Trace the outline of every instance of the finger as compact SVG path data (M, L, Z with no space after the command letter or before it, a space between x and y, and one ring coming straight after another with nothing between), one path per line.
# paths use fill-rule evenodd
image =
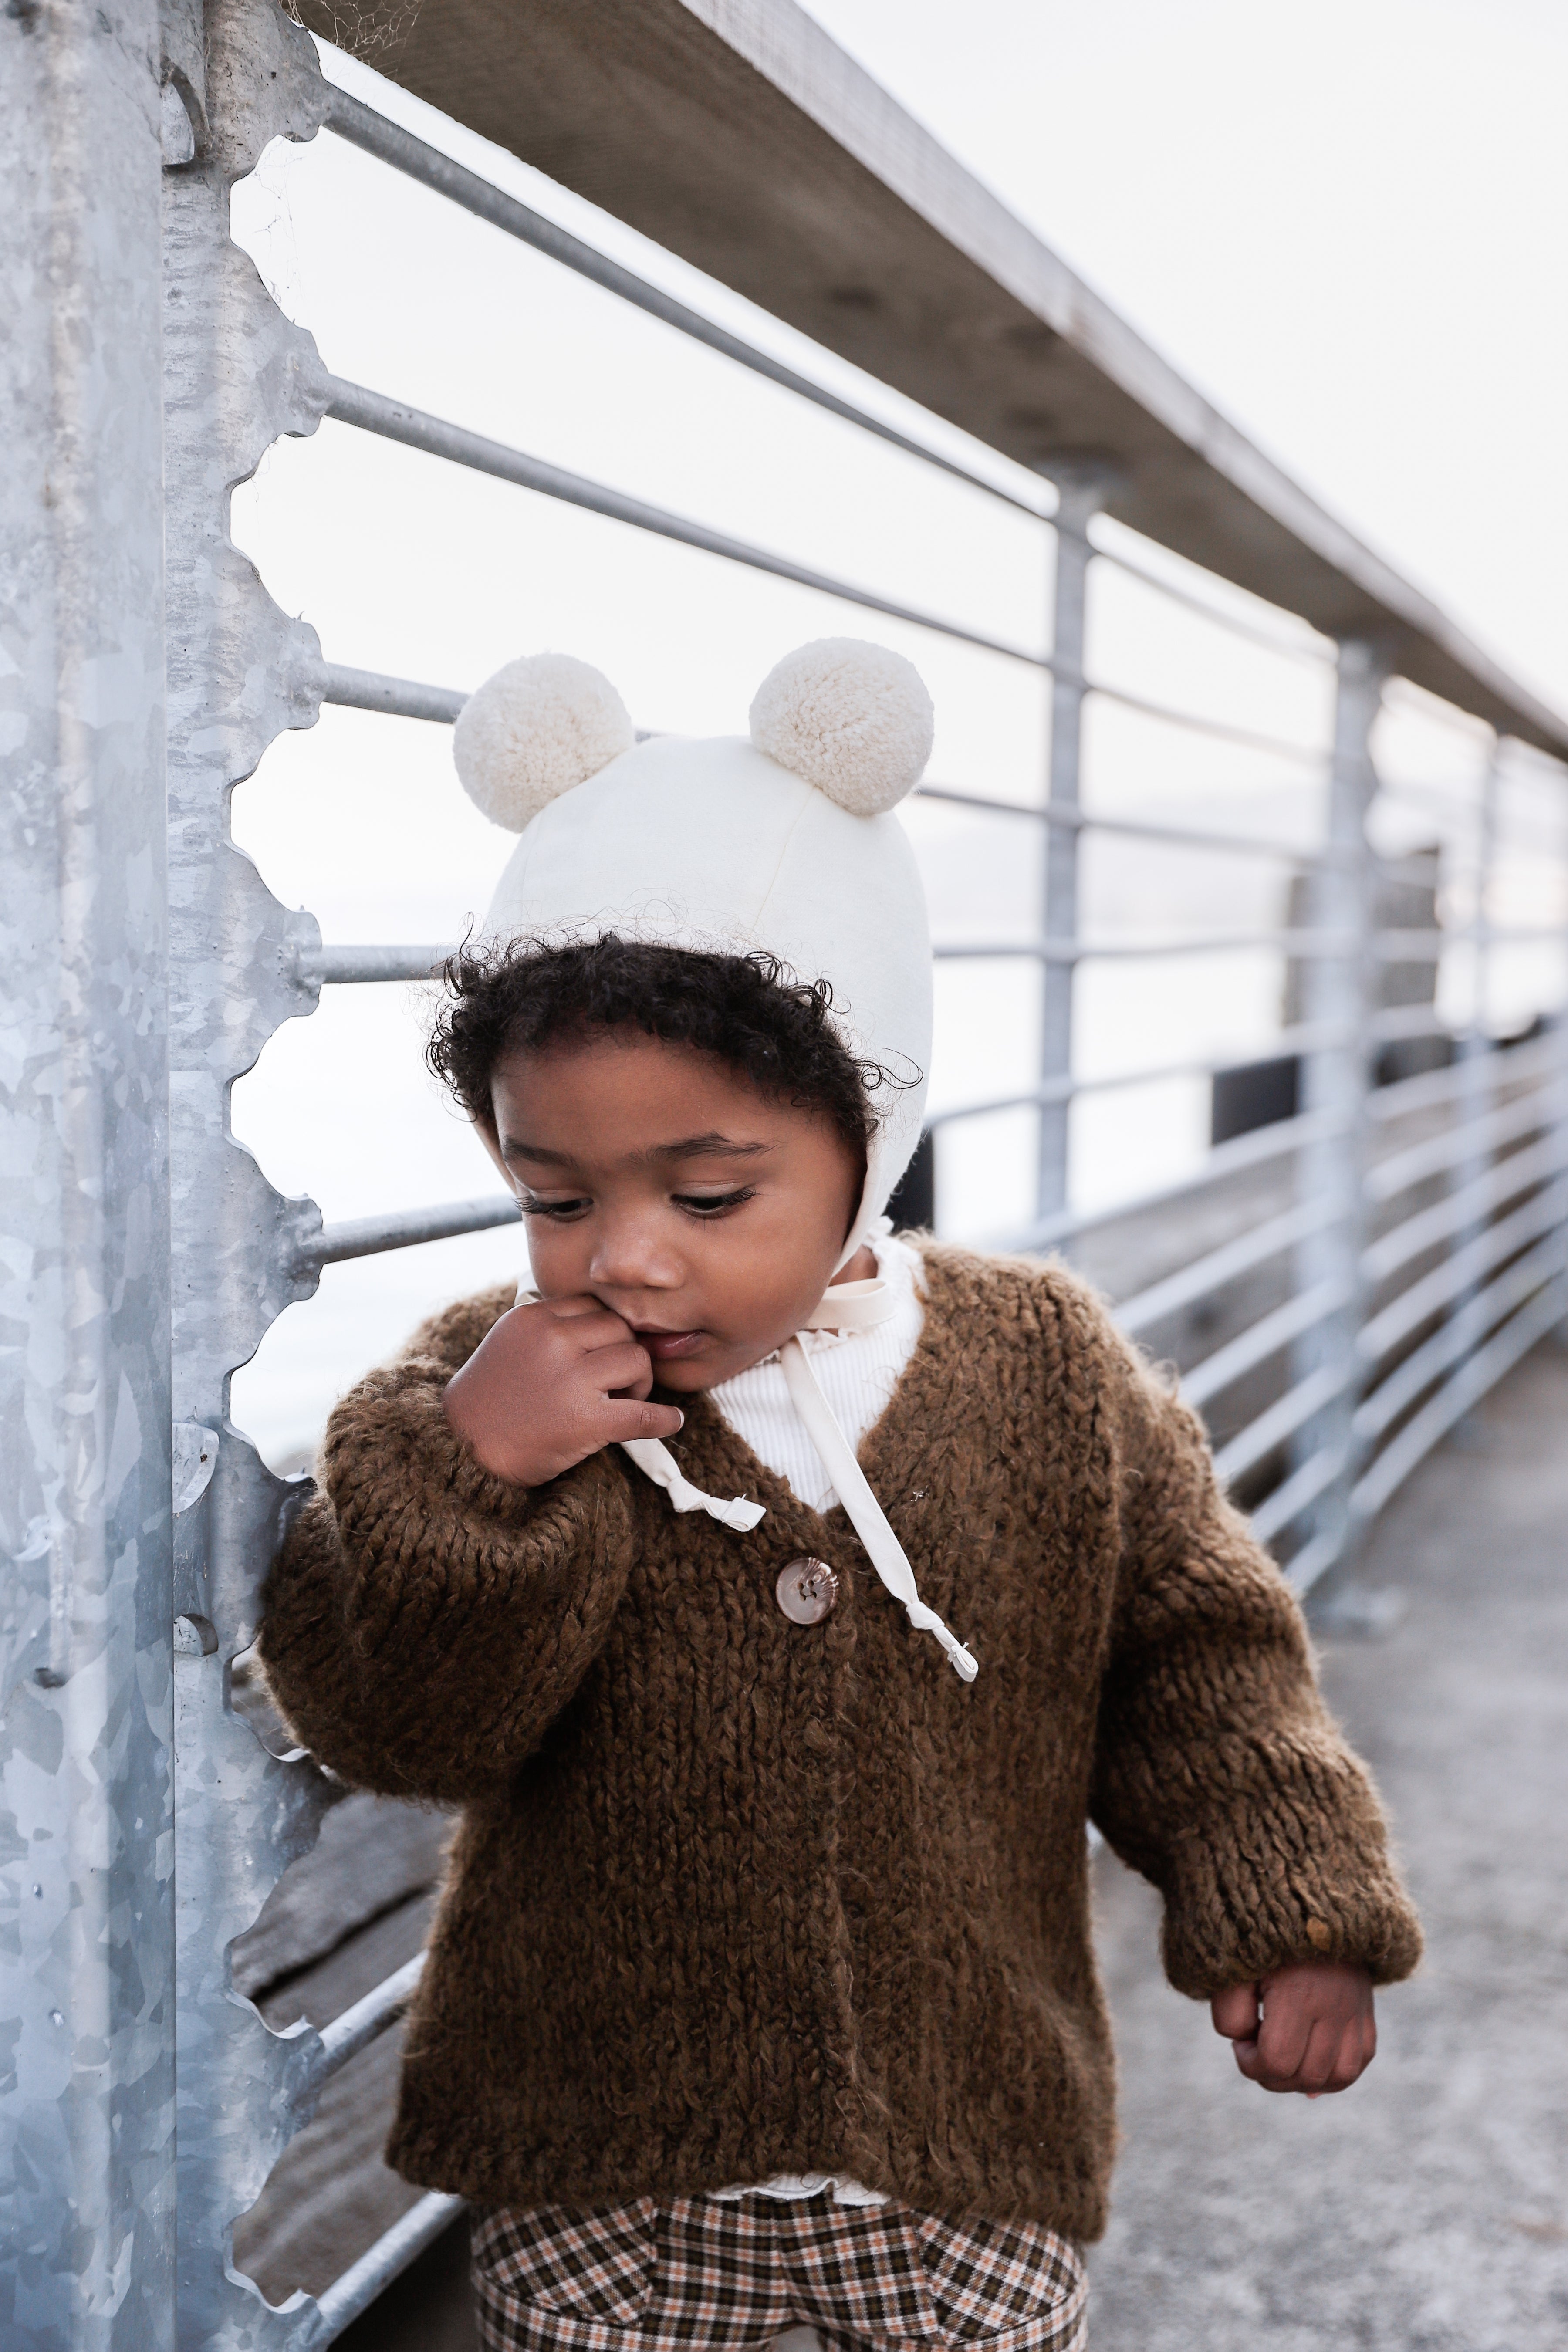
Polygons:
M1337 2093L1348 2088L1358 2080L1365 2066L1364 2040L1360 2021L1356 2021L1344 2032L1336 2053L1332 2071L1325 2088L1329 2093Z
M1271 2087L1292 2083L1305 2055L1312 2021L1300 1997L1287 1991L1266 1989L1263 2008L1263 2020L1258 2037L1260 2075Z
M679 1433L684 1423L684 1415L676 1408L628 1399L607 1398L600 1412L595 1415L595 1425L602 1430L601 1443L618 1443L645 1438L667 1439Z
M1258 2081L1259 2077L1257 2038L1237 2038L1232 2045L1238 2070L1247 2080Z
M652 1383L652 1362L646 1349L635 1341L623 1342L591 1350L583 1368L597 1390L605 1393L640 1390L644 1397Z
M1337 2060L1348 2029L1336 2021L1320 2020L1310 2029L1303 2055L1296 2074L1296 2087L1315 2097L1332 2086Z
M595 1303L593 1307L559 1319L561 1339L574 1349L587 1354L606 1347L624 1344L635 1339L632 1329L622 1318Z
M589 1292L543 1299L534 1303L542 1307L552 1317L564 1320L578 1318L592 1314L612 1314L595 1296Z
M1258 1988L1255 1982L1226 1988L1211 2000L1211 2017L1215 2032L1232 2040L1256 2037L1259 2017Z

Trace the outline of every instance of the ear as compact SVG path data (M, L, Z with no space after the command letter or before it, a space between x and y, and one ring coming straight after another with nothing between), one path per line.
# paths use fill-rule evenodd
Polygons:
M453 757L460 781L471 799L493 823L520 833L549 803L598 772L635 742L635 730L620 697L601 672L571 656L546 653L518 658L499 670L467 699L454 730Z
M752 741L777 763L814 784L849 814L868 817L891 808L920 781L932 748L934 716L929 695L912 664L885 647L847 637L812 642L780 660L759 689L749 713Z

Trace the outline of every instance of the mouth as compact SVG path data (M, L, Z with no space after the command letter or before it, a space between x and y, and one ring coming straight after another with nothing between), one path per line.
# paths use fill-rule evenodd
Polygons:
M678 1360L691 1355L700 1349L706 1335L700 1329L679 1331L634 1327L636 1337L655 1362Z

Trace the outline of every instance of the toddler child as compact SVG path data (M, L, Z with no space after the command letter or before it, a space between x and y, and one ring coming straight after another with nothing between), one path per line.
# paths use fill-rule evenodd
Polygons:
M636 740L607 682L558 656L513 664L470 700L456 731L458 770L479 805L522 834L479 942L453 960L430 1053L522 1203L534 1287L490 1289L437 1316L332 1413L319 1482L270 1578L261 1649L279 1706L320 1759L354 1785L462 1808L429 1958L409 2023L391 2159L409 2179L471 2200L481 2338L489 2346L718 2352L803 2330L831 2347L969 2344L1066 2352L1085 2343L1081 2246L1102 2230L1113 2142L1111 2047L1089 1942L1087 1819L1162 1891L1170 1980L1210 2002L1244 2073L1273 2091L1342 2089L1373 2056L1373 1985L1407 1974L1420 1948L1370 1782L1321 1706L1300 1611L1217 1486L1201 1430L1068 1271L893 1237L883 1210L918 1137L931 1032L929 940L913 855L891 808L925 765L931 706L907 663L838 639L789 656L756 697L750 740Z

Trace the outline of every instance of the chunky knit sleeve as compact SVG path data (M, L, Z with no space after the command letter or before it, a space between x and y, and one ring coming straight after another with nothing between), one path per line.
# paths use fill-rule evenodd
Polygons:
M1389 1855L1384 1821L1369 1774L1342 1738L1319 1696L1302 1614L1281 1575L1220 1492L1200 1423L1113 1341L1117 1361L1110 1384L1118 1401L1122 1542L1120 1591L1100 1711L1093 1816L1116 1851L1163 1894L1166 1971L1176 1989L1201 1998L1289 1963L1329 1958L1366 1964L1377 1982L1406 1977L1421 1956L1420 1927Z
M538 1490L520 1489L488 1474L448 1428L440 1402L445 1384L512 1300L510 1291L484 1294L422 1328L403 1360L369 1376L336 1408L328 1423L317 1493L295 1520L265 1589L260 1652L270 1689L297 1736L322 1762L353 1784L392 1794L456 1801L482 1794L512 1773L572 1695L598 1650L623 1593L634 1547L625 1478L603 1454Z

